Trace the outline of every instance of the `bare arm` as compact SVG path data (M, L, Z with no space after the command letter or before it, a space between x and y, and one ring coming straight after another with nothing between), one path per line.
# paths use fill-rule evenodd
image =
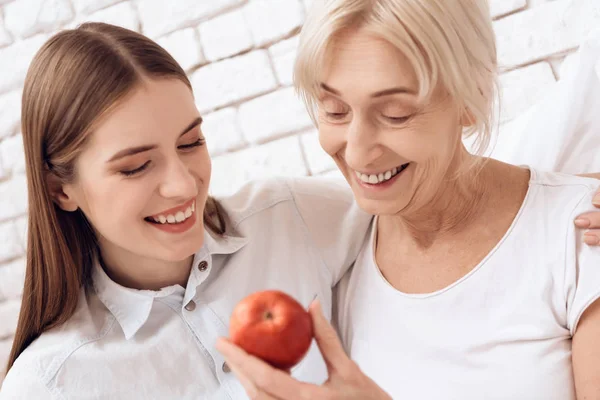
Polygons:
M592 173L578 174L578 176L585 177L593 178L596 179L600 179L600 172L598 173Z

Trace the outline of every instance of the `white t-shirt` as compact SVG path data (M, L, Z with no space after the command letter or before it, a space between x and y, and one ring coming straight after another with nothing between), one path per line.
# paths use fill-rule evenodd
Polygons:
M520 400L575 400L571 354L571 340L583 311L600 296L600 248L582 245L582 232L574 229L574 216L592 209L591 199L598 185L594 180L532 170L528 193L519 212L505 236L479 265L465 276L445 289L429 294L404 294L392 287L381 274L374 260L375 222L354 267L337 286L338 306L336 321L347 352L365 372L395 399Z

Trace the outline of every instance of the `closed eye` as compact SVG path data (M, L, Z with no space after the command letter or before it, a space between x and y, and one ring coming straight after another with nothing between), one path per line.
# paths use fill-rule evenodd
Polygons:
M134 169L128 170L124 170L120 171L121 174L128 177L138 174L145 170L149 165L150 163L150 159L143 164L141 166Z
M198 140L192 143L186 144L185 144L178 146L178 149L182 149L183 150L195 148L201 146L205 144L205 139L203 138L199 138Z
M409 116L398 117L384 116L386 115L382 116L388 121L393 124L401 124L406 122L413 116L409 115Z
M334 119L340 119L344 118L347 114L348 113L336 113L326 112L326 116L329 118Z

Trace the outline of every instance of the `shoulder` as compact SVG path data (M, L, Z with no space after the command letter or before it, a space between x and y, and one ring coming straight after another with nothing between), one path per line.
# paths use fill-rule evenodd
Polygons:
M599 183L596 179L566 175L558 173L538 173L533 184L536 190L537 196L531 209L538 213L530 222L539 224L541 221L545 231L541 236L553 239L546 241L552 245L543 246L542 250L547 254L553 255L552 264L557 266L556 282L562 282L562 299L567 308L566 324L572 335L576 331L579 320L583 313L600 295L600 248L593 246L588 246L583 243L584 230L575 229L574 220L580 214L596 210L591 202L598 188Z
M577 187L581 188L596 189L600 182L596 179L588 177L583 177L575 175L556 172L541 171L535 169L531 169L531 184L534 185L548 187L577 188Z
M305 246L317 251L330 274L331 283L335 283L354 261L366 236L372 217L359 208L354 199L352 191L344 181L328 178L307 177L258 181L249 183L233 195L219 200L225 211L233 229L248 237L259 238L272 244L278 239L282 248Z
M291 201L292 197L285 183L285 180L279 179L266 179L264 180L255 180L247 183L234 193L230 195L216 198L225 209L230 217L235 220L240 219L269 208L281 202Z
M31 359L27 360L23 359L18 359L8 373L2 384L0 392L0 400L12 400L21 399L25 400L34 399L51 399L62 398L57 396L53 396L52 390L43 379L43 373L41 367Z
M106 310L94 294L87 294L82 290L76 311L73 316L63 324L44 332L21 353L8 373L2 387L2 396L7 391L8 398L47 398L51 392L55 396L49 398L61 398L55 380L58 373L68 363L77 357L77 353L84 347L103 339L113 328L115 320ZM34 393L45 393L46 396L33 396ZM0 399L6 399L0 395Z
M597 179L576 176L553 172L543 172L532 170L532 175L530 183L530 195L538 210L549 213L546 217L551 218L562 214L568 221L570 227L573 221L570 218L578 214L595 210L592 200L600 183Z
M346 182L333 178L321 178L313 177L311 178L299 178L289 179L285 182L293 196L297 198L306 198L313 199L318 202L326 200L349 205L354 203L354 197L350 188Z
M275 207L287 207L291 210L297 211L299 204L303 207L307 206L316 210L325 207L331 207L341 210L350 208L354 206L353 194L348 186L343 182L330 178L303 177L299 178L283 178L259 180L252 181L246 184L235 193L229 196L216 198L226 211L229 219L236 225L250 217L256 216Z

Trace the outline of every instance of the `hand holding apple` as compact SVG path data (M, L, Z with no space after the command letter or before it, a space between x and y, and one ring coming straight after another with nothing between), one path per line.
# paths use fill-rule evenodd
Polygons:
M230 321L230 338L233 343L239 346L248 353L261 359L276 368L288 370L298 363L306 354L310 347L313 336L312 320L309 313L295 299L280 291L268 290L255 293L245 298L237 304L233 311Z
M315 385L298 381L288 374L267 364L258 358L249 354L239 347L224 339L220 339L217 343L217 349L224 355L227 362L251 399L302 400L325 399L366 400L391 400L390 396L373 381L363 373L357 365L347 357L334 329L329 323L322 313L319 302L315 300L309 309L313 324L315 338L320 350L327 365L329 377L323 385Z

